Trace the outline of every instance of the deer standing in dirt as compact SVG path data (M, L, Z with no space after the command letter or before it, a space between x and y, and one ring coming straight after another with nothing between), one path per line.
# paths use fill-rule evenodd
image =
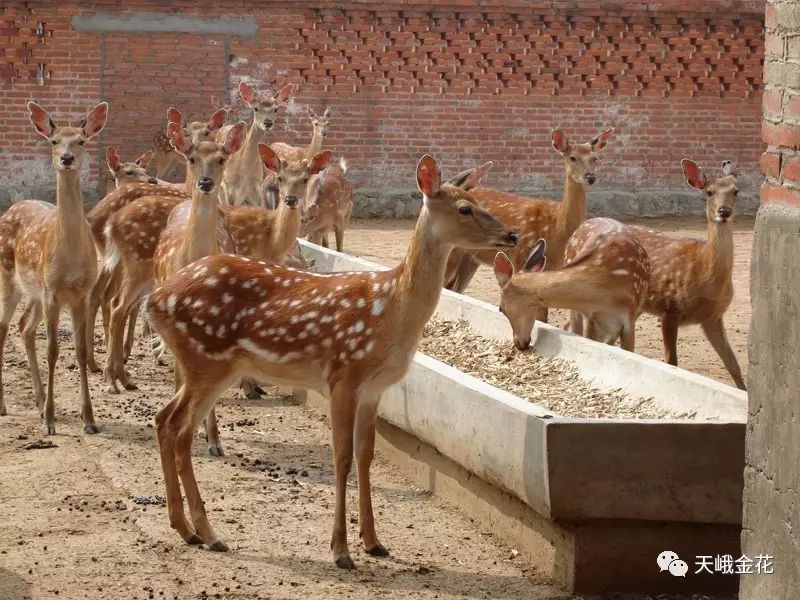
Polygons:
M217 552L228 550L209 524L192 468L191 447L194 431L225 388L246 374L286 385L317 390L331 398L331 420L336 471L335 515L331 546L337 567L352 569L346 530L346 483L355 452L358 477L361 535L367 552L380 557L388 554L375 532L369 473L373 454L378 402L384 389L404 378L424 328L440 297L447 257L455 244L471 248L513 247L517 237L477 204L468 192L442 181L435 159L424 155L417 168L417 182L425 201L405 260L392 270L380 272L313 274L239 256L220 255L204 258L180 271L151 293L147 308L150 320L172 350L184 376L184 383L171 402L156 415L156 427L167 492L170 523L190 545L204 543ZM192 525L185 516L181 494L181 480L188 500ZM199 319L212 326L210 332L194 320Z
M487 210L508 226L520 232L520 243L509 256L516 270L522 268L539 238L545 239L548 247L548 268L558 268L564 263L564 252L568 239L586 218L586 187L595 183L597 176L595 170L598 152L604 148L614 129L607 129L586 143L571 143L563 129L554 129L551 135L552 146L563 157L565 168L565 187L562 201L528 198L477 186L478 180L471 192ZM491 252L483 251L472 253L457 250L449 261L446 288L463 293L480 264L493 264L494 256ZM543 307L537 316L537 320L547 322L547 309Z
M245 203L257 206L263 205L262 196L262 184L264 177L264 168L259 155L258 144L263 142L267 133L272 130L277 117L278 108L288 100L292 90L291 86L285 86L273 96L257 95L253 87L242 81L239 86L239 93L242 100L253 112L253 120L243 147L232 159L226 169L220 192L221 203L232 205L239 205Z
M153 150L149 150L140 156L136 161L123 163L114 147L107 147L106 160L109 171L114 180L116 189L132 183L148 182L153 183L158 183L157 179L152 177L147 174L146 170L153 156Z
M734 165L729 160L723 163L721 177L709 182L699 165L685 158L681 163L688 185L700 191L706 204L707 241L690 238L675 238L645 227L631 225L630 229L647 251L652 264L652 275L644 310L661 318L664 358L667 363L677 366L677 335L680 325L699 324L739 389L746 389L739 364L725 333L723 317L733 297L732 271L733 267L733 219L738 190Z
M309 181L307 196L305 201L307 207L317 207L317 216L308 223L307 230L309 241L328 247L328 231L333 230L335 235L337 252L343 251L344 232L352 214L353 204L353 183L346 178L347 168L347 162L342 158L337 165L331 165Z
M85 433L96 433L98 429L94 419L87 378L87 296L97 272L97 260L90 230L85 217L80 181L80 171L83 164L86 143L101 132L106 123L108 106L105 102L98 104L77 127L57 126L49 114L35 102L28 102L30 119L39 134L51 144L52 162L55 169L57 182L56 205L38 201L23 201L13 204L0 218L0 299L0 414L5 414L2 387L2 353L11 317L23 293L29 297L28 305L19 321L19 325L29 364L36 402L43 418L44 435L55 435L54 412L54 375L59 352L58 325L61 308L66 305L71 315L76 357L80 381L81 413ZM45 396L38 365L35 344L36 329L44 317L48 340L48 384Z
M557 269L542 272L546 262L546 242L542 238L537 242L520 272L516 272L512 263L505 253L497 253L494 263L494 272L501 289L500 309L512 326L515 346L525 351L531 343L531 333L537 311L543 307L568 309L581 313L586 320L585 337L613 344L620 338L622 348L632 352L635 345L635 322L641 312L650 279L650 263L645 251L625 225L607 217L586 220L569 239L565 253L565 265Z

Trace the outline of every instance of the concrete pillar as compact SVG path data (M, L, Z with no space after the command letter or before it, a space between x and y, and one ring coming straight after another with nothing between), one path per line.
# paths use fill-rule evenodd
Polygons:
M747 432L742 550L749 559L771 554L774 572L745 574L740 577L740 600L794 600L800 593L800 151L800 0L768 0L766 7L765 78L763 137L768 147L761 160L766 180L761 189L761 205L756 223L751 272L752 316L749 343L749 415Z

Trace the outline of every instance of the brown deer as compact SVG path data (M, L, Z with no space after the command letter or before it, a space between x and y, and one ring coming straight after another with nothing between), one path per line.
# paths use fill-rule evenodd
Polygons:
M517 237L477 204L469 193L449 183L442 185L436 160L424 155L417 168L417 182L425 201L405 260L392 270L381 272L315 274L238 256L220 255L205 258L179 271L150 294L147 311L155 329L163 336L183 371L184 383L171 402L156 416L157 434L166 484L170 523L190 545L204 543L217 552L228 550L209 524L193 471L191 449L194 431L225 388L245 374L260 377L282 384L314 389L331 398L331 420L336 471L335 515L331 546L336 565L347 570L354 567L348 548L346 528L346 484L355 451L358 476L361 535L368 554L385 557L388 553L375 532L369 472L373 455L377 409L383 390L404 378L424 328L441 294L446 260L455 243L470 248L513 247ZM185 517L180 482L187 496L193 524Z
M39 134L50 142L57 183L56 205L38 201L24 201L13 204L0 218L0 292L2 299L0 322L0 414L6 414L2 390L2 352L10 320L23 292L30 300L19 322L31 374L37 406L42 414L44 435L55 435L54 412L54 381L56 362L59 354L58 325L61 308L66 305L70 311L80 382L81 414L86 434L99 431L94 419L87 378L87 294L96 277L97 259L89 227L85 217L80 181L80 171L83 164L86 143L101 132L106 123L108 106L105 102L98 104L77 127L56 125L50 115L35 102L28 102L30 119ZM48 340L48 383L45 397L38 365L35 344L35 333L44 316Z
M612 219L596 218L585 221L569 239L565 254L566 264L559 269L542 272L546 262L546 242L541 238L534 247L521 272L516 272L510 259L503 253L497 253L494 263L494 271L501 289L500 311L507 317L512 327L516 348L526 351L531 341L531 333L537 311L544 307L568 309L581 313L587 319L585 337L613 344L620 338L622 348L634 352L635 340L635 322L641 312L650 277L650 263L645 251L626 226Z
M119 188L132 183L146 182L157 183L157 179L152 177L147 174L146 170L153 156L153 150L149 150L140 156L136 161L123 163L114 147L108 147L106 155L106 160L109 171L115 182L115 188Z
M332 229L335 235L337 251L341 252L343 248L344 231L351 217L353 206L353 183L346 178L347 168L347 162L342 158L337 165L331 165L309 181L306 202L307 207L317 207L317 216L309 222L306 229L309 241L328 247L328 231Z
M237 205L247 203L258 206L263 205L262 196L262 182L264 178L264 168L259 155L258 144L264 141L267 132L272 129L276 120L278 108L288 100L293 89L289 84L272 96L257 95L253 87L242 81L239 87L239 93L242 100L253 112L253 120L243 147L232 159L225 172L220 193L221 201L226 204Z
M326 107L322 116L319 116L308 106L307 113L311 120L312 126L312 136L308 146L302 147L292 146L288 144L280 142L273 143L270 146L279 158L292 162L296 162L304 159L309 160L322 150L323 143L329 127L331 112L331 107Z
M746 389L739 364L726 336L722 318L733 297L732 273L733 263L733 227L734 211L738 192L735 168L729 160L722 164L722 176L712 181L708 181L700 166L685 158L681 163L688 185L700 191L706 204L707 241L690 238L675 238L645 227L631 225L630 229L648 253L653 266L649 290L644 307L645 312L659 316L661 320L664 354L664 360L671 365L677 365L677 335L680 325L699 324L739 389Z
M509 256L517 271L522 268L539 238L545 239L548 247L548 268L558 268L564 264L564 252L568 239L586 218L586 186L594 184L597 178L595 168L598 152L605 147L614 129L607 129L585 144L570 143L563 129L554 129L551 135L552 147L563 156L565 168L565 184L563 200L559 202L543 199L528 198L476 186L470 191L486 209L507 225L520 232L520 243ZM479 264L493 264L494 254L486 251L470 253L457 250L449 262L446 288L461 292L467 287ZM537 316L537 320L547 322L547 309L543 307Z

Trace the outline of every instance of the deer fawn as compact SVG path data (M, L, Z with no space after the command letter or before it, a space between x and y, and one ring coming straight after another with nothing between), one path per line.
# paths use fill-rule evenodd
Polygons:
M278 108L289 99L292 90L291 86L285 86L273 96L257 96L255 90L245 82L241 82L239 88L240 97L253 112L253 120L242 149L230 161L225 171L220 193L222 202L231 205L238 205L246 202L252 205L262 205L262 182L264 178L264 168L259 155L258 144L264 141L267 132L273 128L277 115Z
M146 170L153 156L153 150L149 150L140 156L136 161L132 162L122 163L116 149L112 147L108 147L106 155L106 160L109 171L114 179L116 189L132 183L147 182L154 183L158 183L157 179L152 177L147 174Z
M328 247L327 231L333 229L336 240L336 248L340 253L343 249L344 231L351 217L353 205L353 184L346 178L347 168L347 162L342 158L337 165L332 165L310 180L306 200L307 207L318 207L317 216L309 222L307 227L308 239L314 243L322 243L323 247Z
M647 251L653 266L650 286L644 307L645 312L659 316L661 320L665 362L677 366L677 335L679 326L699 323L705 335L721 359L739 389L746 389L739 364L725 334L723 316L733 297L732 273L733 263L733 220L737 193L737 178L734 166L729 160L723 163L722 176L709 182L701 168L691 160L683 159L682 164L684 174L690 186L701 192L706 205L707 229L707 241L689 238L677 239L644 227L634 226L629 228Z
M586 186L594 184L597 177L595 171L598 151L604 148L614 129L607 129L588 142L581 144L570 143L565 132L559 128L551 132L552 147L563 156L565 167L565 185L563 199L561 203L550 200L528 198L475 186L471 193L494 215L508 226L520 232L520 243L509 257L517 270L522 268L539 238L545 239L548 246L548 263L550 268L560 267L564 261L564 252L568 239L586 218ZM494 260L492 253L486 251L470 253L458 249L449 262L446 288L461 292L467 287L479 264L492 264ZM547 308L542 306L536 320L547 322Z
M205 543L214 551L228 550L209 524L194 475L190 454L193 432L226 387L246 373L291 386L315 389L331 398L331 419L336 470L336 503L331 547L336 565L347 570L354 567L347 545L345 496L346 483L355 451L358 475L361 534L368 553L380 556L388 555L375 533L369 476L373 454L377 406L383 390L405 376L424 326L433 312L441 292L446 260L455 243L474 248L514 246L517 237L478 205L468 192L447 183L441 186L438 166L432 157L424 155L417 168L417 182L425 201L405 260L391 271L319 275L239 256L219 255L205 258L179 271L150 295L147 309L153 324L175 354L184 376L184 383L171 402L155 418L166 485L170 523L189 544ZM193 526L184 514L179 476L188 499ZM212 326L210 333L193 319L200 319Z
M13 204L0 218L0 293L2 297L2 314L0 318L0 415L6 412L2 391L2 352L10 320L23 292L29 297L29 303L19 322L31 374L37 406L42 414L44 435L55 435L54 414L54 374L59 351L58 322L62 306L66 305L70 310L80 380L81 412L85 432L95 434L98 430L94 419L87 378L87 293L96 276L97 262L91 234L85 218L80 179L86 142L98 135L106 124L108 105L103 102L90 111L78 127L56 125L50 115L36 103L29 102L30 119L39 134L50 142L57 183L57 205L38 201L24 201ZM35 331L44 316L48 339L48 383L45 397L38 366L35 344Z
M613 219L596 218L585 221L569 239L565 254L566 264L559 269L542 272L546 262L546 243L544 239L537 241L521 272L516 273L511 260L503 253L497 253L494 263L494 271L501 288L500 309L512 326L516 348L526 351L531 341L531 332L537 311L543 307L564 308L579 312L587 318L586 337L612 344L620 337L622 349L633 351L635 343L635 322L641 312L650 276L650 264L645 250L626 227Z

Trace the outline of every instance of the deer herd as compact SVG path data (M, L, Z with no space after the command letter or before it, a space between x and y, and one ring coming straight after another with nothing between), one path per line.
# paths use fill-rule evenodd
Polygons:
M607 218L586 219L587 188L597 180L596 160L614 132L609 128L585 143L574 143L561 128L552 132L552 146L564 159L565 184L562 202L528 198L479 186L492 162L443 179L435 159L425 154L416 167L416 183L424 202L405 258L396 268L381 272L314 273L299 253L298 236L327 245L330 231L340 252L353 205L353 188L344 159L332 162L332 151L323 147L332 114L329 107L320 115L308 108L313 134L307 147L268 141L282 105L291 98L291 86L268 95L243 82L237 90L252 119L226 124L231 109L216 102L209 120L188 122L177 108L169 108L167 128L155 136L153 148L132 162L123 162L114 147L107 150L106 160L117 187L85 214L79 177L87 143L107 124L108 104L97 104L78 126L59 125L35 101L28 104L31 123L50 144L57 182L55 205L34 200L16 202L0 217L0 358L13 312L24 294L28 302L18 322L45 435L54 435L54 381L59 348L58 324L62 306L69 310L80 382L81 412L85 433L96 433L87 373L101 371L93 355L96 313L101 312L107 357L102 373L110 394L137 388L127 369L140 307L155 337L159 358L168 349L174 358L175 394L155 418L170 522L188 544L206 544L211 550L227 550L209 523L193 470L191 448L196 430L204 420L210 454L222 455L214 407L219 395L236 383L251 397L258 397L260 381L319 391L330 399L336 494L331 548L338 567L353 568L346 533L346 485L354 457L358 479L360 534L368 554L386 556L375 529L369 475L374 450L377 407L384 389L403 378L443 287L462 292L481 264L492 264L501 292L500 309L512 326L515 346L528 349L534 320L546 321L549 308L569 309L571 331L634 351L636 318L645 311L661 318L665 361L677 365L676 337L680 325L699 323L739 389L745 387L739 366L725 334L722 317L732 299L733 217L737 193L735 168L725 161L720 177L708 179L694 161L682 161L684 176L706 201L707 240L681 239ZM36 329L44 318L47 334L47 387L42 384L35 348ZM186 163L186 181L177 185L162 180L180 162ZM0 416L5 413L0 359Z

